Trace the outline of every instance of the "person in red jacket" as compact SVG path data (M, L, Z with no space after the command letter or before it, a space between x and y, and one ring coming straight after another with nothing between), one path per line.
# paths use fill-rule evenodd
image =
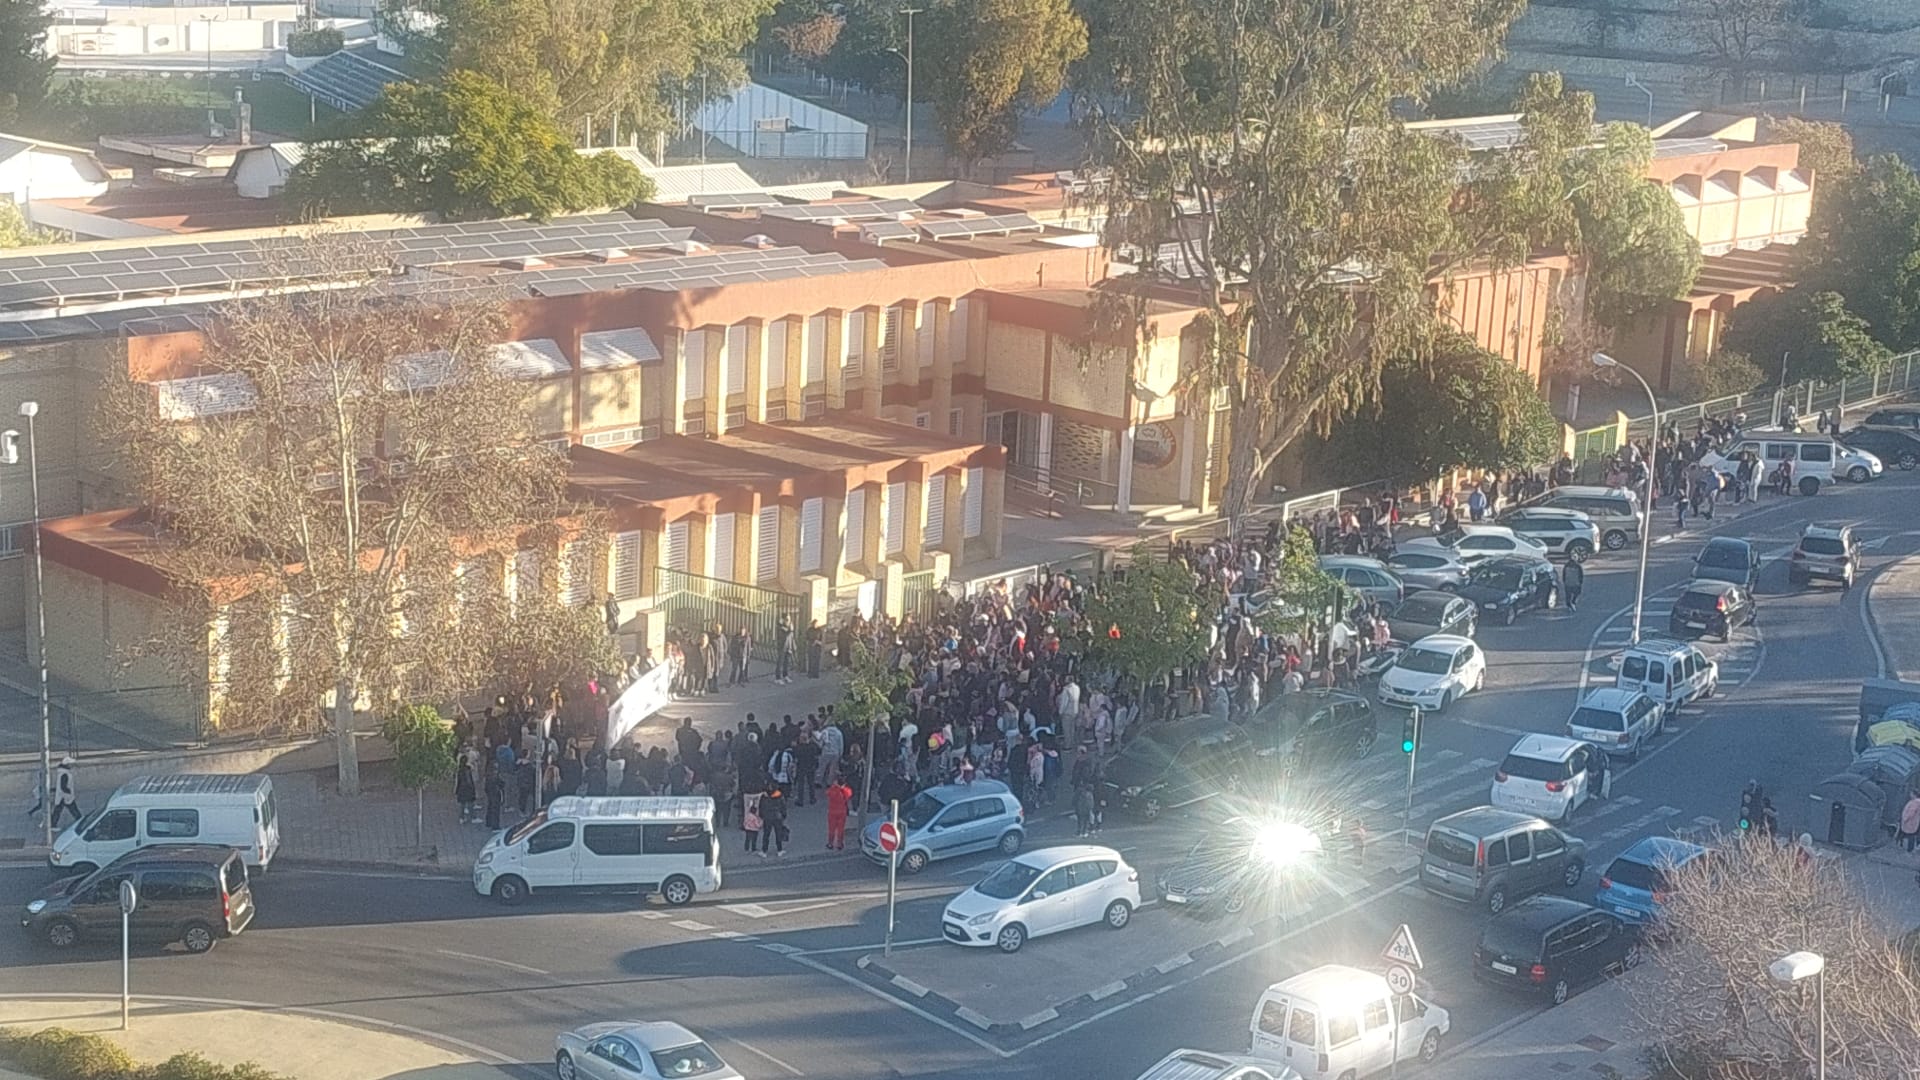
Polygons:
M833 850L844 850L844 840L850 802L853 792L839 776L835 774L826 790L827 810L827 848Z

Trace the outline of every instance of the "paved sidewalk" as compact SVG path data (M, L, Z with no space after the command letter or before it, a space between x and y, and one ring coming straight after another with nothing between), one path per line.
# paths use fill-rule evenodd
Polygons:
M1880 570L1870 581L1866 604L1884 653L1887 677L1920 682L1920 556L1909 556Z
M119 1000L114 998L37 999L0 997L0 1026L34 1030L55 1026L78 1032L105 1034L141 1064L154 1064L182 1052L197 1052L222 1065L252 1062L292 1080L507 1080L516 1063L445 1037L426 1038L430 1033L350 1023L301 1010L244 1009L176 1001L147 1001L134 997L129 1031L119 1032ZM19 1076L0 1070L0 1077Z

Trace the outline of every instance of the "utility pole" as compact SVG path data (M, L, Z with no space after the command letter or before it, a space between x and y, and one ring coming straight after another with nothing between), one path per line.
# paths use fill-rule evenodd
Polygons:
M925 9L902 8L900 13L906 16L907 30L905 59L907 69L905 95L905 160L903 170L904 183L912 183L912 166L914 107L913 95L914 75L914 28L913 17Z

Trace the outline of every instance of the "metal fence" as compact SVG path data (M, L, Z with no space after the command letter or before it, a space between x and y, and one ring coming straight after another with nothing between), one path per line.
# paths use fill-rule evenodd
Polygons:
M659 606L665 610L668 626L684 636L713 631L717 626L730 637L744 626L752 637L754 659L771 662L775 659L778 623L785 615L797 633L809 626L808 600L802 595L657 567L656 590Z
M1920 350L1896 356L1885 370L1869 376L1858 376L1835 383L1811 381L1780 389L1752 391L1693 404L1661 409L1655 416L1634 417L1628 421L1628 437L1632 440L1645 440L1653 436L1661 424L1689 425L1706 418L1747 412L1750 424L1776 423L1789 402L1803 418L1824 409L1840 409L1920 390Z
M943 591L944 581L938 577L938 570L928 569L904 574L902 578L903 594L902 609L904 615L911 616L924 624L932 619L937 611Z

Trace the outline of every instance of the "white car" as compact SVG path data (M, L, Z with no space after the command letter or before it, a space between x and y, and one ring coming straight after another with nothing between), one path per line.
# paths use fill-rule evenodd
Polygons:
M1665 710L1649 696L1637 690L1611 687L1593 689L1568 718L1568 734L1570 738L1598 746L1612 754L1638 760L1646 743L1664 732Z
M1438 551L1451 553L1470 566L1491 557L1517 552L1545 557L1548 553L1547 546L1539 541L1517 533L1505 525L1477 524L1464 524L1434 536L1418 536L1399 545L1401 551Z
M555 1041L555 1067L558 1080L675 1080L682 1077L699 1077L703 1080L744 1080L743 1075L726 1064L706 1042L680 1024L668 1022L617 1021L591 1024L557 1035Z
M1137 872L1114 849L1089 845L1073 845L1032 850L1007 862L947 904L943 918L943 935L951 942L972 947L996 947L1006 953L1017 952L1027 939L1102 922L1111 929L1124 928L1141 902Z
M1461 696L1482 688L1486 669L1485 655L1473 640L1462 636L1435 634L1420 639L1401 652L1392 667L1382 674L1378 686L1378 696L1381 703L1441 712Z
M1532 734L1521 737L1498 767L1488 800L1494 807L1521 812L1558 822L1567 820L1580 806L1601 795L1597 778L1605 767L1605 751L1584 741L1546 734Z

